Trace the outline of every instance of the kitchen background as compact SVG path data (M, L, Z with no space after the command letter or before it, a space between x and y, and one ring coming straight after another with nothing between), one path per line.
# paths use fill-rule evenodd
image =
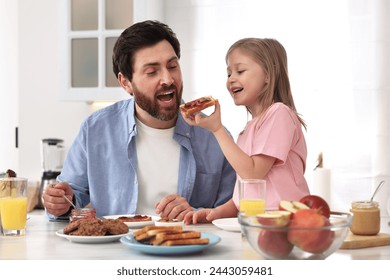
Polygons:
M381 204L382 214L386 214L386 202L390 194L390 114L388 109L390 101L390 0L215 0L133 0L128 12L130 20L158 19L165 22L177 33L182 45L182 67L184 78L184 98L188 100L206 95L212 95L220 100L224 124L235 138L248 120L244 109L235 107L225 88L226 68L224 57L227 49L235 41L244 37L272 37L280 41L287 49L292 90L297 108L308 124L306 135L308 153L306 177L311 188L318 154L322 152L324 156L324 167L331 169L331 205L334 210L347 211L352 200L369 199L376 185L383 179L387 181L376 198ZM63 44L65 35L63 27L67 17L66 0L0 0L0 171L12 168L32 182L38 182L42 174L40 148L41 139L51 137L63 139L65 147L69 148L83 120L102 105L66 97L66 86L64 82L64 61L68 54ZM15 127L19 127L18 148L15 147ZM128 98L124 90L116 99ZM127 0L106 0L120 3ZM87 0L101 3L105 0ZM99 97L88 100L94 102Z

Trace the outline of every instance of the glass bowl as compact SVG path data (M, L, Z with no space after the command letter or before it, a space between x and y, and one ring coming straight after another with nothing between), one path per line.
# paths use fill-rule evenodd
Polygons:
M238 218L243 233L253 249L261 256L266 259L281 260L288 260L293 259L297 260L314 259L325 259L340 248L348 233L352 218L350 213L332 212L329 219L330 225L328 226L306 228L292 228L288 226L272 226L260 224L255 216L249 216L239 213ZM295 243L300 245L293 245L290 241L295 238Z

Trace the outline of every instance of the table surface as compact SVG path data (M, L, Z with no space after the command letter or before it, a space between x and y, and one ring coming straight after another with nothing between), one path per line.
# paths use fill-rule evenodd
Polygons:
M63 229L67 222L52 222L48 220L43 210L35 210L28 215L26 235L21 237L10 237L0 236L0 259L7 260L73 260L77 259L90 260L136 260L177 259L179 256L159 256L146 254L133 250L128 246L119 242L115 242L96 244L84 244L71 242L66 239L56 235L57 231ZM214 234L219 236L221 240L217 245L201 252L187 255L179 257L188 260L256 260L262 258L251 247L245 238L242 237L240 232L227 231L219 228L211 224L202 224L198 225L185 226L190 230L196 230L201 232ZM346 259L379 260L390 260L390 246L381 246L369 248L348 250L339 250L326 259L328 260ZM382 217L381 232L390 233L389 221L390 217Z

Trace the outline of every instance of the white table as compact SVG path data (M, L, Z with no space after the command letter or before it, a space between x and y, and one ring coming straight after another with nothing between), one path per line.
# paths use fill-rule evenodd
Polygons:
M49 222L43 210L35 210L29 214L26 236L20 237L8 237L0 236L0 260L72 260L76 259L89 260L154 260L159 259L164 260L177 259L177 256L159 256L143 254L135 251L120 242L116 242L100 244L86 244L74 243L67 240L56 235L55 232L64 228L67 222ZM189 255L181 256L180 259L191 260L258 260L262 258L254 251L246 240L242 238L240 232L232 232L223 230L218 228L212 224L190 225L188 229L194 229L202 232L215 234L221 237L221 241L215 246L203 252ZM379 260L390 260L390 246L380 246L382 247L348 250L339 250L326 260L348 259ZM390 229L389 224L390 218L382 218L382 232L390 233Z

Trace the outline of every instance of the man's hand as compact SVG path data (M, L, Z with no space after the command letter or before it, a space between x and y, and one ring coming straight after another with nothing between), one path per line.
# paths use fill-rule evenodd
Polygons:
M73 191L69 184L65 182L54 184L48 184L43 195L44 206L48 213L57 216L63 215L69 211L70 205L64 198L63 195L67 195L68 199L72 201L73 195Z
M191 207L185 198L181 197L177 194L172 194L164 197L161 201L156 204L155 209L157 214L160 214L161 217L164 218L183 220L185 215L190 211L192 211Z

